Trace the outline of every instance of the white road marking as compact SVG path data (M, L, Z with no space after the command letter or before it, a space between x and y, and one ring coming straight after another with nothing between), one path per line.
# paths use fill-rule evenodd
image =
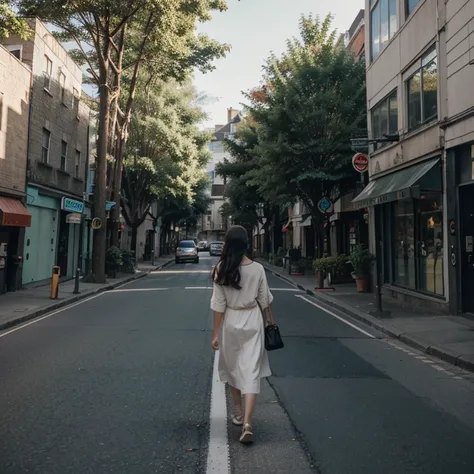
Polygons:
M185 290L206 290L211 289L210 287L185 287Z
M301 292L303 291L297 288L270 288L271 291L278 291L295 292Z
M229 452L227 428L227 411L225 385L220 381L218 367L219 352L216 351L214 359L211 402L210 421L210 436L208 453L206 474L229 474Z
M51 317L59 313L79 305L101 296L105 294L104 292L100 293L72 304L64 307L46 315L33 320L27 323L17 327L9 331L0 334L0 338L8 335L34 324Z
M192 273L207 274L211 275L211 270L162 270L160 271L153 271L149 273L154 274L188 274Z
M361 328L355 325L341 317L329 310L323 307L301 295L295 295L295 297L299 298L305 301L323 311L344 323L360 332L369 337L375 339L375 336L367 332Z
M146 291L162 291L169 290L169 288L136 288L134 289L117 289L108 291L108 293L131 292Z

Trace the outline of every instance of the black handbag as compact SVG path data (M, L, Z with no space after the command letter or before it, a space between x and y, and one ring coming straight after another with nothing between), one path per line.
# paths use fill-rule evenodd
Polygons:
M275 324L274 320L273 313L269 305L266 309L268 316L268 320L265 316L265 311L261 308L265 326L264 330L265 348L267 351L271 351L280 349L284 348L284 344L280 332L279 327Z

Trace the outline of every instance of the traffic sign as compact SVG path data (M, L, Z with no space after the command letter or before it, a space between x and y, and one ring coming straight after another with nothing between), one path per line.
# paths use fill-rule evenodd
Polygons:
M369 164L369 159L366 154L360 153L356 153L352 159L352 163L355 170L360 173L367 171Z
M334 205L330 199L326 197L323 197L318 203L318 208L321 213L326 214L332 214L334 210Z

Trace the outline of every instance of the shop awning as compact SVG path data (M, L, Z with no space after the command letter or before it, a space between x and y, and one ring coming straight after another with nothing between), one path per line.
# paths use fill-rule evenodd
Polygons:
M420 181L440 162L439 157L425 162L414 165L382 177L371 181L356 198L352 200L355 208L362 208L369 207L410 197L419 197L420 189ZM432 185L427 187L432 190Z
M31 226L31 216L28 212L24 205L18 200L13 198L5 197L0 197L0 226L29 227Z

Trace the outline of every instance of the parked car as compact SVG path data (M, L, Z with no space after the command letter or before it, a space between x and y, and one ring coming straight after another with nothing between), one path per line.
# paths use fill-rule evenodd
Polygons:
M210 255L213 256L221 256L224 244L223 242L212 242L210 245Z
M191 261L195 263L199 263L198 249L195 242L191 240L184 240L180 241L177 247L175 255L175 263L179 263L183 261Z
M197 245L199 251L208 251L209 249L208 242L206 241L200 241Z

